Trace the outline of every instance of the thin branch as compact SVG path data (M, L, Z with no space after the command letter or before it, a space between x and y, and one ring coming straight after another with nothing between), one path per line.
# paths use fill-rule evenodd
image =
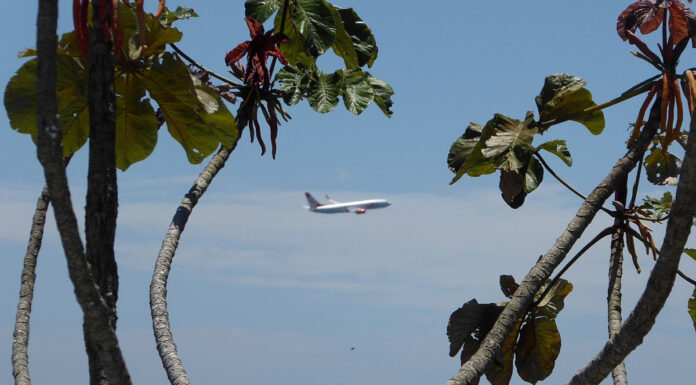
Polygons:
M57 2L53 0L39 0L37 27L37 154L42 165L61 241L67 261L69 275L74 287L77 300L85 316L85 325L95 337L98 349L98 354L104 366L106 381L111 385L131 385L130 377L126 368L111 321L108 307L91 273L80 237L76 217L72 205L63 158L63 151L61 143L62 132L58 120L56 53L57 45Z
M559 265L590 223L602 205L610 196L619 182L631 171L642 157L656 132L660 121L660 104L655 104L651 110L650 118L640 135L625 156L619 160L604 180L593 190L564 231L552 247L536 264L527 275L485 338L477 352L470 358L446 385L474 384L494 361L500 352L502 343L512 330L515 324L522 314L527 310L534 300L534 295Z
M281 21L279 32L279 34L283 34L284 32L284 28L286 20L286 16L289 4L289 0L284 0L283 6L281 12L282 12ZM275 66L276 65L277 57L273 56L269 72L269 79L271 75L272 76ZM267 88L266 89L272 88L273 84L267 84Z
M643 341L644 336L648 333L671 291L678 269L679 262L693 223L693 218L696 211L696 202L693 198L696 194L696 134L696 122L692 117L691 128L677 189L675 199L667 226L659 257L652 271L645 290L634 309L617 335L610 339L598 355L594 358L571 379L568 384L576 385L585 384L598 384L607 376L609 372Z
M12 352L12 359L13 373L16 385L31 385L29 371L28 346L30 330L30 317L33 298L35 278L35 270L39 251L41 247L47 210L49 203L48 187L44 187L38 200L33 218L31 230L22 271L20 291L13 337Z
M202 65L197 62L186 54L173 43L169 43L173 50L176 52L186 60L192 65L196 67L205 72L211 76L216 78L236 88L241 88L242 86L234 81L220 75L211 70L208 69Z
M684 273L680 270L677 270L677 274L683 279L689 283L695 286L696 286L696 280L693 279L689 277Z
M547 164L539 152L535 152L534 154L541 163L544 168L555 178L563 185L567 188L577 196L581 198L584 202L588 198L574 188L554 172L552 168ZM600 209L608 214L613 217L615 214L613 211L601 206Z
M609 339L618 333L621 327L622 319L622 296L621 289L622 285L623 261L623 241L624 231L622 226L623 222L623 218L615 218L614 223L615 230L612 236L610 253L608 292L607 299L608 331ZM612 373L614 385L628 385L625 363L622 362L613 369Z
M230 148L222 147L206 166L182 201L173 218L157 258L150 287L150 306L154 332L158 351L171 385L189 385L190 381L179 356L172 335L166 298L168 278L174 256L182 233L192 211L214 178L223 167L237 143Z

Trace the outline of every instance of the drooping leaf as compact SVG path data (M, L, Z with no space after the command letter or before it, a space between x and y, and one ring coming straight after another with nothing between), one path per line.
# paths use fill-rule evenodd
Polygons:
M501 349L501 354L502 362L493 364L485 373L486 377L491 384L492 385L508 385L512 376L514 367L513 362L514 352L523 318L520 318L515 325L513 329L503 342Z
M450 317L447 328L447 335L450 342L450 356L454 357L473 333L475 333L479 340L482 340L492 327L506 303L494 304L496 303L483 304L479 304L474 298L453 312Z
M336 7L341 18L345 30L352 40L354 49L357 55L358 61L358 66L362 66L366 65L370 68L378 56L378 49L375 38L370 29L362 20L352 8L342 8Z
M158 125L154 110L149 100L145 96L145 86L141 80L131 74L125 74L115 79L116 102L116 166L124 172L132 164L148 157L154 149L157 141Z
M509 275L501 275L499 280L501 289L504 295L508 298L512 298L512 296L519 286L516 282L513 276Z
M164 53L140 78L147 88L150 95L158 104L164 116L169 133L182 145L190 162L196 164L216 150L219 144L218 134L205 122L201 116L205 111L199 100L187 66L173 54Z
M559 279L539 303L536 307L540 308L544 308L543 314L553 317L563 308L563 300L573 289L573 285L568 281L564 279ZM535 295L535 301L540 299L538 297L546 290L550 282L546 282Z
M543 180L544 173L544 169L540 162L536 158L530 157L528 165L525 174L524 191L528 194L535 190L539 186Z
M300 34L304 38L306 47L310 56L317 57L322 54L332 46L336 36L336 29L333 16L331 10L323 0L295 0L292 12L292 20Z
M696 249L688 248L686 248L683 250L685 254L686 254L693 259L696 260Z
M245 16L250 17L256 20L260 23L263 23L267 20L278 10L283 6L283 0L247 0L245 3Z
M353 69L347 69L343 70L342 93L346 109L357 115L361 114L373 100L374 94L372 86L365 80L363 72L360 68L355 68Z
M674 155L666 151L659 147L655 147L645 159L644 164L648 180L653 184L662 185L676 185L677 177L679 174L681 160Z
M341 74L341 70L330 74L325 74L319 71L310 79L308 100L311 107L316 111L320 113L330 112L338 103L338 97L340 92Z
M515 352L516 357L515 362L519 376L524 380L533 384L546 378L551 374L555 365L555 361L560 352L561 344L561 339L554 319L543 317L535 317L533 310L525 321L520 331L519 340L516 347Z
M89 135L88 92L87 87L87 72L75 58L64 55L57 55L57 84L59 123L62 131L62 140L64 156L71 155L84 145ZM37 133L36 59L32 59L22 65L15 75L10 79L5 90L4 103L10 122L11 127L21 133L30 134L35 142Z
M283 94L283 99L285 103L292 106L300 102L308 92L310 79L309 75L300 63L297 67L291 66L286 66L276 74L276 78L279 83L279 87Z
M688 301L688 312L693 322L695 330L696 328L696 287L691 297Z
M485 142L485 147L481 149L483 156L494 161L497 169L504 170L512 170L519 171L525 167L534 150L532 143L534 135L538 132L536 128L529 125L533 122L533 116L528 115L525 122L509 118L503 115L496 114L494 121L494 131L490 137Z
M521 207L525 200L527 194L524 189L525 183L525 176L516 170L501 170L499 186L503 200L512 208L515 209Z
M391 109L393 104L391 97L394 93L394 91L390 85L386 82L381 80L374 77L368 72L364 72L365 78L368 83L372 86L374 95L374 101L382 111L387 117L391 117L393 113Z
M547 77L540 93L536 98L536 102L539 112L540 122L572 120L580 123L587 127L592 134L597 135L603 131L605 125L603 112L599 110L588 112L586 110L596 105L592 99L591 93L585 88L586 82L580 78L566 74L555 74Z
M358 56L355 50L351 36L347 32L337 8L333 5L329 5L329 9L331 10L336 28L336 37L332 46L334 53L339 57L343 58L345 65L348 69L359 67L359 63Z
M473 123L470 124L461 138L454 142L450 149L448 157L448 165L451 171L455 172L455 176L449 184L452 184L459 180L463 175L467 174L473 177L493 173L496 169L493 161L483 156L481 149L485 147L485 142L493 133L496 116L483 126Z
M194 9L190 8L186 8L179 5L174 12L165 7L161 15L160 16L159 21L169 26L173 23L180 20L185 20L190 18L199 16Z
M555 155L559 158L568 166L572 166L572 160L571 155L567 147L565 140L556 140L544 143L536 148L539 150L544 150L549 152Z

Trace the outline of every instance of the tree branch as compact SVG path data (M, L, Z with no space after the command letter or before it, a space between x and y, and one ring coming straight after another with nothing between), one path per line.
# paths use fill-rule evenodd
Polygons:
M179 240L192 211L214 178L223 167L237 143L230 148L222 147L206 166L182 201L173 218L157 258L150 287L150 303L153 326L158 351L171 385L189 385L190 381L179 356L172 335L167 308L167 301L166 297L168 277Z
M85 325L96 338L99 356L105 364L104 370L110 385L127 385L131 383L118 343L117 337L110 321L110 312L91 274L80 237L76 218L72 205L63 158L63 152L61 142L62 133L57 118L57 79L56 60L57 38L56 30L57 14L57 0L39 0L37 26L37 149L38 157L42 165L57 225L67 262L70 278L74 286L77 300L85 316Z
M13 373L16 385L30 385L31 383L28 366L28 346L30 330L30 317L33 297L35 278L35 270L38 256L42 241L47 209L49 204L49 196L47 187L44 188L38 200L33 218L29 241L24 260L16 318L13 336L12 357Z
M540 259L527 275L481 344L479 349L446 384L451 385L474 384L494 361L504 340L510 332L519 318L529 307L533 301L534 295L559 265L572 247L582 234L606 200L614 190L619 182L631 171L643 156L652 138L656 133L660 120L660 104L654 104L648 121L641 134L626 155L617 162L610 173L590 194L569 224L550 250Z
M597 384L603 380L613 368L641 343L644 337L650 330L655 321L657 315L663 306L673 286L682 252L690 232L696 210L696 202L693 198L696 194L696 122L692 116L691 127L674 203L672 207L659 257L652 271L646 287L636 306L619 332L607 342L601 352L572 378L568 384L576 385L583 384Z
M621 301L622 297L621 290L622 282L623 246L623 241L624 231L621 225L623 221L621 218L615 218L615 230L612 235L611 244L611 251L609 269L609 278L607 302L608 314L608 333L610 338L617 334L621 327L622 317L622 308ZM614 385L628 385L625 364L622 362L613 369L612 373Z

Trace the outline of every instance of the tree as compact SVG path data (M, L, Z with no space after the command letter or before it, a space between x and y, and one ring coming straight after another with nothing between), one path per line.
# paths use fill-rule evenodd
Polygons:
M511 276L501 276L501 288L510 301L502 304L479 304L473 299L452 314L448 327L452 357L462 348L462 368L447 384L476 384L484 373L492 384L509 384L513 369L513 355L520 378L534 384L550 375L560 350L560 336L555 324L555 316L563 307L563 299L572 289L572 285L559 277L590 247L600 238L611 235L608 299L609 338L603 350L570 380L571 384L598 384L612 371L616 385L627 383L622 362L650 330L671 289L677 274L693 284L694 280L681 273L678 268L682 253L693 254L691 250L684 250L696 210L694 200L694 136L681 131L683 104L680 93L682 88L692 116L696 82L690 69L678 76L676 69L681 54L696 34L696 16L681 0L669 1L639 1L632 4L618 17L617 30L620 37L640 49L634 55L656 67L660 74L637 84L610 102L596 106L582 79L565 74L548 76L536 101L539 119L530 111L523 122L497 114L483 126L471 123L461 138L452 145L448 158L449 167L456 173L453 183L464 175L475 177L500 171L500 188L504 201L513 208L521 207L528 195L542 182L544 170L559 178L542 157L541 150L552 153L571 166L570 154L564 141L547 142L537 146L532 145L533 138L558 123L570 120L583 124L594 134L600 134L604 126L602 109L644 93L649 93L638 114L625 156L617 162L604 180L586 198L558 178L584 201L581 208L550 250L538 260L520 285ZM634 242L641 242L656 258L645 292L627 320L621 325L620 297L623 238L639 272ZM555 277L551 276L599 210L607 211L614 219L614 224L603 231L577 253ZM642 204L636 204L640 180L640 169L644 164L649 182L660 185L677 184L675 200L667 193L660 199L646 198ZM637 35L637 30L647 34L662 28L661 57L654 53ZM665 239L659 251L645 222L662 223L665 219L667 223ZM628 201L628 173L638 165L636 178ZM668 151L673 143L685 149L683 161ZM601 206L614 192L613 211ZM693 297L688 304L689 314L694 317ZM643 117L654 98L647 123Z
M125 171L130 165L149 156L155 146L158 128L165 123L170 134L184 147L189 161L198 164L218 149L177 210L157 262L151 286L151 305L156 342L171 383L184 384L189 382L170 336L166 306L166 281L178 239L194 206L235 148L245 126L266 153L258 117L259 110L270 129L272 153L275 158L279 119L290 119L282 104L293 105L305 99L319 113L331 112L342 96L346 108L358 116L373 101L387 116L391 116L391 87L361 68L373 64L379 52L372 32L352 8L339 8L323 0L250 0L245 3L245 20L252 38L228 52L224 59L240 82L230 80L203 67L174 45L183 35L171 24L197 15L190 9L167 10L164 0L160 0L156 14L145 14L143 0L117 2L77 0L73 2L74 30L56 39L57 2L42 0L39 4L37 48L25 50L21 57L37 56L24 64L8 84L4 102L14 130L31 135L37 143L38 155L45 172L46 186L39 200L23 272L13 348L13 369L16 384L29 384L27 347L34 273L48 202L53 207L76 296L84 314L84 333L92 384L127 384L131 382L115 333L117 316L118 278L114 247L118 200L116 168ZM82 245L65 172L67 161L89 139L90 148L87 201L85 225L86 248ZM345 68L326 74L317 67L317 58L331 48L344 61ZM273 30L265 32L262 24L275 14ZM226 103L238 106L235 118L227 108ZM286 65L279 72L274 72L277 60ZM146 95L156 102L156 112ZM269 67L266 59L274 57Z

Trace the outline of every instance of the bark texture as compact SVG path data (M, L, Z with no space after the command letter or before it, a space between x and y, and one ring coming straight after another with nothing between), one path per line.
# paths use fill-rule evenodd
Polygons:
M28 347L30 331L30 319L36 275L35 270L39 252L41 247L47 210L49 203L48 187L44 187L38 200L33 218L27 250L24 259L16 318L13 336L12 355L13 374L16 385L31 385L29 369Z
M696 123L692 116L691 127L674 203L668 221L665 235L658 259L652 271L645 290L634 309L619 332L607 342L601 352L572 378L568 384L576 385L585 384L598 384L633 350L642 343L644 336L649 332L672 289L683 249L693 224L693 218L696 211L696 144Z
M609 270L609 280L607 301L608 313L608 329L609 339L618 333L621 327L622 319L622 294L621 294L623 266L623 240L624 232L622 228L618 227L612 235L611 244L611 250ZM614 385L627 385L627 375L624 362L622 362L613 369L612 374ZM620 225L622 220L617 218L613 224ZM625 198L623 203L625 204Z
M118 288L118 277L114 251L114 242L118 204L115 153L115 133L116 129L115 112L114 67L112 60L110 36L105 37L102 27L92 28L90 44L88 71L89 97L89 119L90 125L88 183L85 212L86 255L91 268L93 276L109 309L112 328L116 329L116 307ZM86 348L89 360L90 380L91 385L106 384L106 378L99 357L96 337L92 335L85 319L84 331ZM100 1L92 1L93 25L100 26L103 22L99 16L103 12L109 20L109 9L100 10Z
M175 214L168 230L157 258L150 287L150 303L153 326L158 351L171 385L189 385L190 381L178 353L172 335L167 308L167 282L173 259L182 233L193 209L207 189L212 180L223 167L234 147L228 148L222 147L210 161L204 170L195 181L189 192L185 196Z
M38 104L37 123L37 139L38 157L44 169L44 173L57 225L67 262L70 278L74 286L77 300L85 316L85 326L95 338L98 354L104 366L104 373L110 385L132 384L123 359L111 321L109 309L91 273L80 237L76 218L72 205L64 163L61 142L61 130L57 120L56 61L57 36L56 32L57 0L39 0L37 26L37 100Z
M580 237L607 198L611 196L617 185L635 166L643 156L660 123L660 111L659 106L656 102L651 109L650 116L641 134L627 154L618 161L608 175L589 195L567 227L549 251L539 259L535 266L529 272L481 344L479 349L445 385L473 385L494 361L504 340L511 331L519 317L526 311L533 301L534 295L563 260L574 244Z

